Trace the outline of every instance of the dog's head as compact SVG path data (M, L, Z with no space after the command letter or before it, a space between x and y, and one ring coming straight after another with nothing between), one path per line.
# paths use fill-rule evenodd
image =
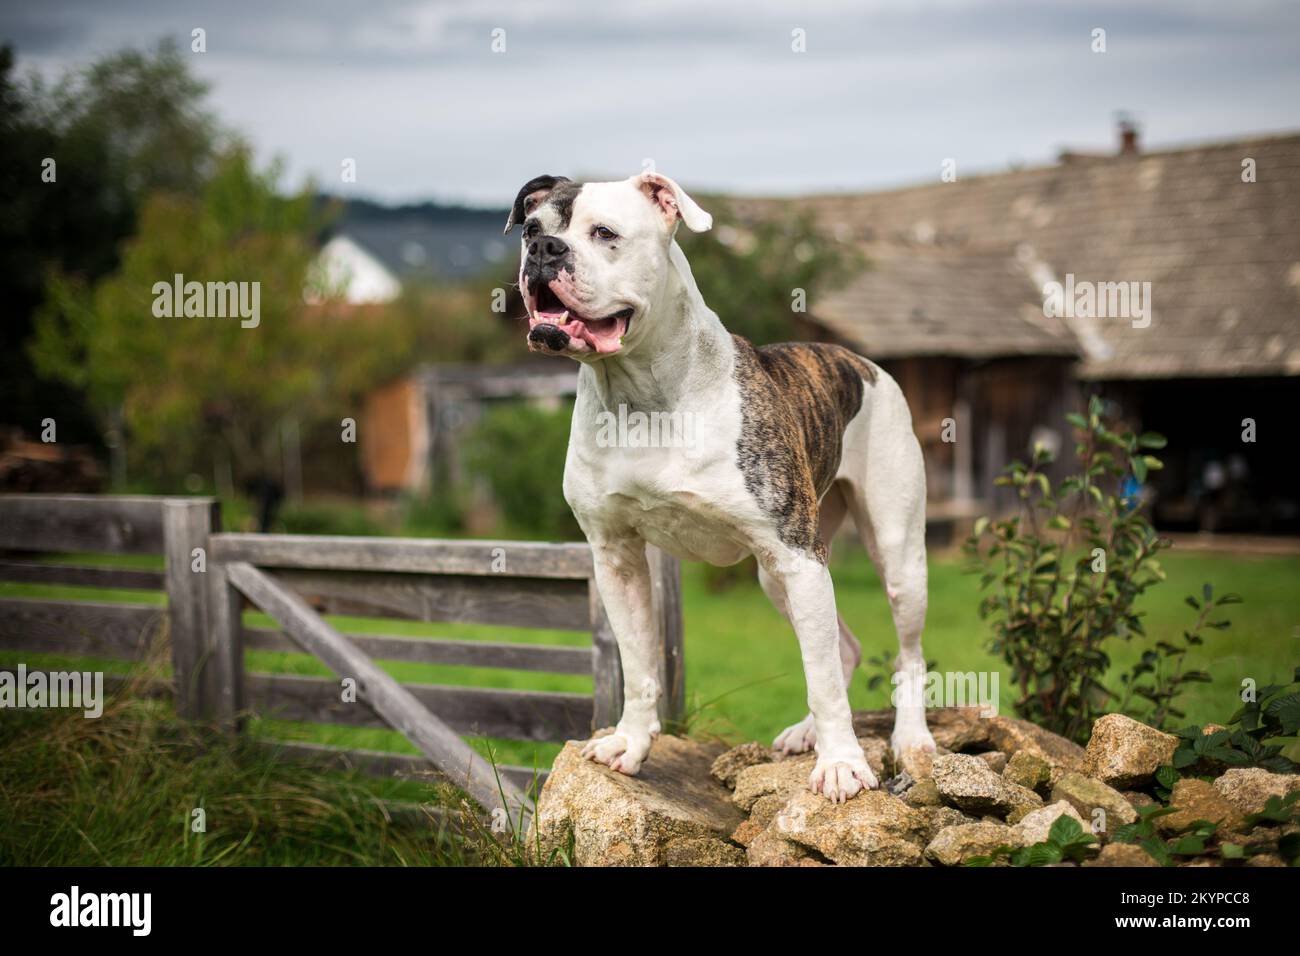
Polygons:
M646 172L623 181L581 184L557 176L538 176L521 187L506 224L507 233L516 225L523 225L519 284L528 312L530 350L587 360L598 359L633 347L646 335L645 325L664 286L670 250L678 221L697 232L709 229L713 220L671 178Z

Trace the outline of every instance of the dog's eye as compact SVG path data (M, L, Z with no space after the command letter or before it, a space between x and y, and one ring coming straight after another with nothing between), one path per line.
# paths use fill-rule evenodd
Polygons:
M598 225L593 228L592 235L597 238L607 241L618 238L617 233L607 227L602 225Z
M527 223L524 228L523 233L524 238L530 239L536 236L540 230L540 226L538 222L534 220Z

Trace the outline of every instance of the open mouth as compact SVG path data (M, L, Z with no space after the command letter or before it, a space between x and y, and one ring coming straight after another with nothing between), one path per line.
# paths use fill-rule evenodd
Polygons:
M583 315L564 300L555 289L555 281L541 285L535 292L529 287L529 349L544 351L593 351L599 354L609 354L619 351L635 310L629 307L600 318Z

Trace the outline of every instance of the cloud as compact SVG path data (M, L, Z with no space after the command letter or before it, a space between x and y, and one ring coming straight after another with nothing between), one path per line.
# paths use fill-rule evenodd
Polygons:
M1110 148L1115 111L1134 111L1148 141L1211 140L1263 129L1294 128L1300 12L1291 4L1250 2L1071 3L1018 4L999 0L920 0L908 3L832 0L769 4L660 0L652 5L520 0L462 3L331 0L306 5L279 0L208 5L180 0L147 0L114 10L90 0L4 11L0 26L26 64L54 72L118 48L206 29L208 52L194 55L195 70L212 84L212 104L228 125L244 131L264 155L283 154L296 181L310 175L341 192L338 173L343 158L357 159L357 193L395 199L435 196L500 205L522 181L541 171L629 175L646 158L695 187L752 192L794 192L875 186L934 177L943 158L954 157L963 173L1000 167L1010 160L1048 161L1061 145ZM1107 29L1108 51L1097 55L1089 47L1093 27ZM807 53L791 52L791 30L806 30ZM505 29L506 53L492 52L492 30Z

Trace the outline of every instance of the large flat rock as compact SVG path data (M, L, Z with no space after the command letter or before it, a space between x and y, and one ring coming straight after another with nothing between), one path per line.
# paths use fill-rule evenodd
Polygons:
M742 862L744 853L728 839L746 816L732 801L730 792L712 777L709 769L724 747L671 736L659 736L637 777L626 776L580 756L582 742L569 741L556 759L541 794L534 823L544 856L556 849L566 850L572 838L573 864L583 866L718 865L720 861Z

